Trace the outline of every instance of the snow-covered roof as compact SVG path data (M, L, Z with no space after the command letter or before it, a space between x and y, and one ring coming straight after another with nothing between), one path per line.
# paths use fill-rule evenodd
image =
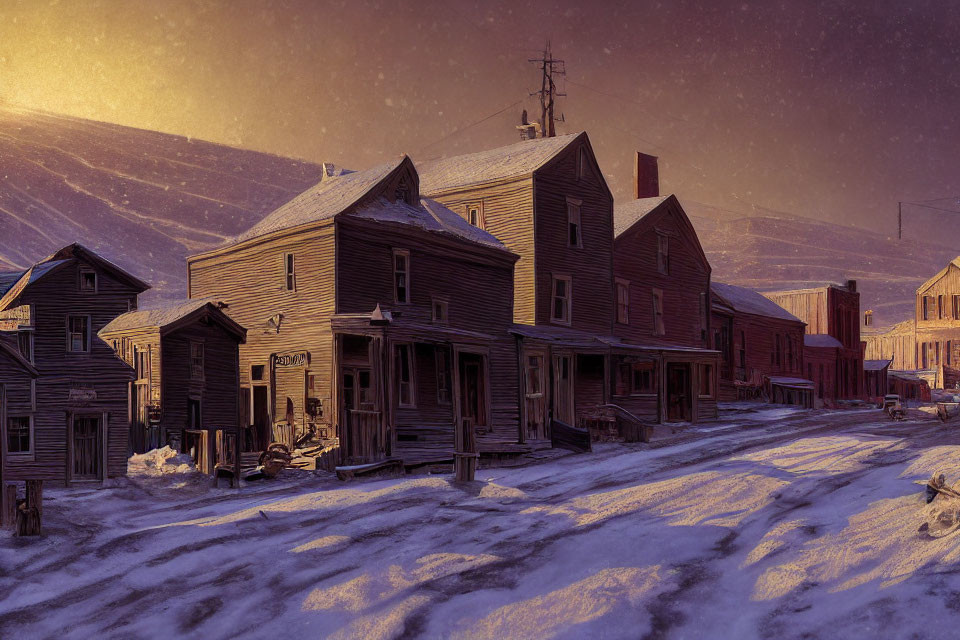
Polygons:
M949 270L952 267L960 268L960 255L952 260L942 269L936 274L921 285L917 290L918 293L922 292L930 287L942 278Z
M804 346L820 348L842 348L842 343L834 337L827 334L804 334Z
M889 366L892 362L892 360L865 360L863 365L865 371L880 371Z
M347 216L371 220L400 223L418 227L429 232L444 234L471 241L475 243L508 251L507 247L492 234L470 224L459 215L435 201L423 197L419 206L412 206L403 202L390 202L384 199L351 212Z
M584 132L567 135L526 140L510 145L479 152L419 163L418 168L421 192L428 195L443 192L462 187L511 178L517 178L530 175L563 150Z
M151 328L162 330L187 318L204 308L209 307L206 311L216 316L219 322L224 325L232 332L243 338L245 334L245 330L228 317L218 306L216 300L212 298L195 299L172 302L154 308L132 311L116 317L101 330L100 334Z
M625 202L615 203L614 210L614 235L619 236L630 228L638 221L653 211L669 198L669 195L629 200Z
M274 232L310 223L332 218L356 203L369 193L406 160L406 155L399 160L384 164L362 171L346 172L333 176L327 176L318 183L275 210L245 232L241 233L227 244L231 245Z
M712 292L737 312L769 317L802 323L801 320L763 295L751 289L724 283L714 282L710 284Z

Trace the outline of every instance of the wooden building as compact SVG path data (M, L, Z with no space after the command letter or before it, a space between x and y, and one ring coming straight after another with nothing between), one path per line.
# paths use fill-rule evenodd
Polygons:
M960 257L957 257L939 272L917 289L915 311L915 369L957 368L960 364L956 359L960 348Z
M808 378L813 381L817 401L816 406L834 407L841 396L839 376L840 355L844 349L841 342L832 336L825 334L805 334L803 351L804 363Z
M127 389L134 373L97 334L112 319L136 307L138 295L149 286L85 247L75 244L64 248L22 272L0 273L0 331L17 340L19 351L37 369L34 409L28 421L18 416L17 430L23 435L25 425L29 434L18 438L15 451L7 438L6 479L31 479L65 483L98 480L126 474L128 447ZM8 419L8 433L13 431Z
M675 195L661 196L641 186L657 183L649 178L644 168L656 170L656 161L643 163L637 154L635 195L644 196L615 206L614 218L615 336L633 350L620 349L614 356L614 401L639 417L659 421L700 421L716 418L720 361L720 353L710 346L710 287L711 269L694 229Z
M188 258L190 297L223 300L228 316L247 329L247 342L240 346L241 421L250 426L255 447L262 448L290 428L296 437L339 438L342 462L360 464L397 456L409 464L452 459L454 450L464 454L524 451L518 429L518 371L515 341L511 333L515 256L499 241L434 201L420 199L420 178L410 158L405 158L362 172L335 171L328 166L320 183L278 209L224 247Z
M877 400L882 400L883 396L888 393L888 373L891 362L890 360L865 360L864 364L865 378L865 390L867 398L872 401Z
M585 132L563 136L539 138L480 152L420 164L421 191L459 214L463 219L493 235L519 257L514 273L513 306L514 333L518 339L524 401L521 406L524 441L531 445L550 441L550 418L572 424L580 423L611 399L611 343L619 342L613 337L614 297L613 262L613 199Z
M888 359L892 361L891 368L898 370L914 370L918 368L917 357L916 322L914 318L896 324L886 329L876 327L862 330L861 336L866 345L865 352L865 358L875 360ZM960 338L955 343L960 346Z
M721 399L733 400L743 397L746 389L764 388L769 399L780 399L791 404L806 404L805 397L813 379L812 369L804 367L804 341L805 325L801 320L763 295L747 288L716 282L711 286L712 296L711 306L714 346L721 353L720 378ZM783 387L778 392L774 387Z
M117 317L98 333L134 370L136 379L130 386L130 447L132 452L139 453L168 444L178 450L190 453L201 471L211 474L217 461L233 465L233 443L239 427L239 345L245 341L245 330L228 316L214 300L196 299L168 303L153 309L132 311ZM221 447L216 447L217 431L221 431Z
M798 318L806 324L806 333L812 335L828 335L840 342L841 347L837 353L835 372L838 399L860 399L864 397L863 377L863 346L860 339L860 321L859 298L855 281L851 280L845 285L828 285L820 287L787 291L767 292L763 294Z
M34 366L22 356L13 336L0 331L0 489L5 487L4 481L10 479L6 473L9 458L15 463L20 458L34 449L33 437L34 433L33 425L36 411L36 380L39 374ZM6 503L7 494L6 490L0 490L0 525L4 524L5 515L10 512Z
M888 370L888 393L899 395L901 399L909 403L913 403L930 402L932 397L930 385L923 377L917 375L916 371L910 371Z

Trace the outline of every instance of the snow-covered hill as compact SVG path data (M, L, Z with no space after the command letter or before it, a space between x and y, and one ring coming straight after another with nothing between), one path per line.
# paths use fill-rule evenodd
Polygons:
M185 255L216 245L245 229L319 179L321 167L310 163L154 132L45 113L0 107L0 269L21 268L75 240L91 247L153 285L147 297L175 297L185 295Z

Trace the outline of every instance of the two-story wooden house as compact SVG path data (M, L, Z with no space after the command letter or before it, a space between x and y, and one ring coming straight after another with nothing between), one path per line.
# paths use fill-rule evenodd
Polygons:
M960 257L958 257L918 288L916 294L914 344L914 368L927 370L945 367L956 369L960 368L960 308ZM937 381L942 382L943 376L939 375ZM899 364L898 369L906 368Z
M37 369L34 408L29 420L19 415L16 425L6 424L9 436L15 426L19 435L15 440L5 437L6 479L33 479L67 483L102 479L125 474L128 451L128 387L134 373L97 334L108 322L137 306L137 297L148 285L88 249L76 244L64 248L22 272L0 274L0 330L16 337L20 353Z
M763 294L806 324L806 333L810 335L829 335L840 343L837 353L834 376L837 399L861 399L864 395L864 371L863 366L865 345L860 342L860 303L855 281L851 280L844 285L831 284L825 286L787 291L765 292Z
M813 384L812 373L804 368L803 354L805 326L802 321L760 293L744 287L715 282L711 284L714 345L721 353L720 381L721 399L728 400L738 399L737 386L762 388L766 389L770 398L801 400L793 404L802 404ZM777 395L775 387L779 387L782 391Z
M227 314L247 330L247 342L240 347L241 419L252 427L258 449L274 439L275 427L292 427L298 437L314 432L320 437L339 437L343 463L363 463L398 456L408 463L453 459L454 450L466 455L518 450L518 371L514 339L509 333L512 317L514 255L492 235L470 224L438 203L420 198L419 176L410 158L406 158L361 172L325 171L320 183L278 209L224 247L188 258L190 297L223 300Z
M10 480L5 473L9 451L15 459L21 452L33 450L34 424L36 408L35 384L39 373L21 354L14 338L0 331L0 488L4 487L4 480ZM4 514L10 513L4 501L7 499L6 491L0 491L0 525L4 524Z
M218 455L225 463L234 464L229 452L215 447L217 431L223 431L223 445L236 436L239 428L239 345L245 341L245 330L228 316L215 301L203 299L172 302L150 309L132 311L117 317L98 333L135 372L136 379L131 385L130 447L133 452L139 453L168 444L179 450L190 453L201 471L212 474Z
M676 196L640 191L640 184L649 182L642 173L638 153L636 199L616 205L614 212L615 335L626 343L643 349L615 355L615 381L614 402L641 417L661 421L699 421L717 418L719 354L710 344L710 291L711 269L694 229Z
M479 152L420 164L421 192L452 209L471 224L492 234L519 257L514 273L513 304L514 333L518 341L524 399L522 406L523 437L529 444L550 440L549 417L575 425L585 413L610 400L610 361L613 313L613 198L598 165L586 132L561 136L540 138Z

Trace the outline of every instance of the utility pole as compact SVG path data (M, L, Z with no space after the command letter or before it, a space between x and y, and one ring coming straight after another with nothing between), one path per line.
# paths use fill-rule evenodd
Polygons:
M559 60L552 57L550 41L548 40L546 44L542 58L528 60L540 66L542 73L541 90L530 95L539 95L541 110L541 137L552 137L556 135L555 130L554 105L556 97L563 97L567 94L558 92L554 79L554 75L565 75L565 64L563 60Z
M902 240L902 202L898 202L898 240Z

